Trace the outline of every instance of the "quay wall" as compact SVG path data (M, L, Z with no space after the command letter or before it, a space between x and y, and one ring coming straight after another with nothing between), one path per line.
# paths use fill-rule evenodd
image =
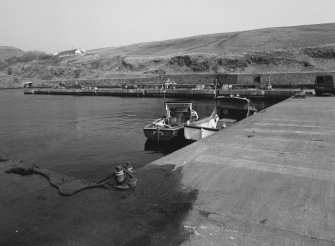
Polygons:
M133 89L111 88L107 89L106 88L100 89L60 89L32 88L27 88L24 93L27 94L36 94L59 95L70 95L93 96L113 96L136 97L154 97L177 98L214 98L215 94L218 96L222 95L225 96L234 95L238 95L242 97L252 98L273 99L284 99L294 95L301 90L295 89L286 89L264 90L233 89L225 90L220 89L215 92L215 90L211 89L194 90L190 89Z
M157 88L162 86L168 79L177 83L176 88L193 88L197 85L214 86L217 80L219 84L230 84L236 87L242 87L265 88L270 84L271 84L273 88L306 88L313 89L315 77L318 74L330 74L335 75L335 72L331 71L324 72L316 71L310 71L312 72L288 73L240 73L218 74L203 74L199 73L193 74L171 74L157 75L153 74L137 75L116 75L112 78L86 79L82 79L54 80L46 81L47 84L52 85L57 85L60 83L70 86L77 82L82 86L92 86L102 88L117 88L123 87L126 85L131 88L133 87L144 88Z

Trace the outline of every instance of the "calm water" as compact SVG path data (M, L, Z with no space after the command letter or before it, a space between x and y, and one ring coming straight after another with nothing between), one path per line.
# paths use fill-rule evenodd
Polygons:
M0 156L11 159L20 160L30 163L35 163L38 167L46 168L69 175L90 180L96 180L105 176L113 171L115 166L130 160L134 167L140 167L172 151L170 150L161 151L157 146L153 149L147 145L142 130L144 126L164 114L163 106L164 100L160 98L132 98L110 97L60 96L38 95L24 95L22 90L0 90ZM192 100L195 109L201 117L209 115L213 108L213 101ZM260 102L255 106L260 109L266 107L268 103Z

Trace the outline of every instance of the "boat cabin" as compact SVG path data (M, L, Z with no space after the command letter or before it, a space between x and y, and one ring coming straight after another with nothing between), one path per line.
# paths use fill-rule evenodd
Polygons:
M250 100L246 98L234 97L230 97L220 96L215 98L216 111L217 115L218 113L219 119L233 119L238 121L243 119L247 117L251 114L253 113L253 107L250 106Z
M174 126L186 123L186 122L192 118L192 103L188 102L166 102L165 105L166 112L167 124L171 126Z

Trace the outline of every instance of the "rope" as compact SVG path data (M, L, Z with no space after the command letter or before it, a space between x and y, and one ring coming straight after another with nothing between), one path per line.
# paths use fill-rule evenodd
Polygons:
M60 176L60 175L51 171L45 169L41 169L32 165L30 166L14 166L5 171L5 173L13 173L18 174L23 176L27 175L38 174L44 177L49 181L50 185L58 189L59 194L65 196L71 196L81 191L88 189L103 187L109 182L113 175L110 175L101 180L96 183L84 183L83 181ZM131 178L128 185L131 188L135 187L137 179L133 179L132 173L130 176Z

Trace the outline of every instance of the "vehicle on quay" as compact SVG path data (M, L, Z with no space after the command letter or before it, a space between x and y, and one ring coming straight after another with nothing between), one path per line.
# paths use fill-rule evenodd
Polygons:
M335 95L335 93L333 77L332 75L317 75L315 79L315 95L318 96L319 96L325 93L331 94Z
M185 123L189 121L194 121L198 119L198 115L192 108L192 102L186 102L175 101L171 102L164 102L165 110L165 115L162 117L157 119L143 128L144 134L148 140L161 141L168 141L178 137L183 137L183 132Z
M33 88L33 82L32 82L29 80L28 80L24 82L23 85L24 88Z
M246 98L242 98L237 96L219 96L215 98L215 106L213 111L211 115L203 119L196 121L187 123L184 128L184 135L185 139L194 140L199 140L207 137L216 133L222 129L228 127L237 121L241 120L257 112L256 108L252 106L250 100Z

